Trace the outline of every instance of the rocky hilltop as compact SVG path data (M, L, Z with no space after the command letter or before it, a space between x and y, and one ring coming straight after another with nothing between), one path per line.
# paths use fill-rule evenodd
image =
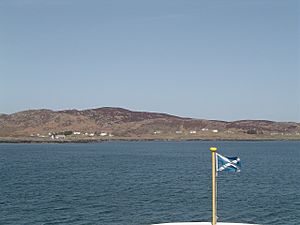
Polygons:
M50 141L71 141L94 140L120 139L124 140L131 139L147 139L151 140L156 139L300 139L300 124L293 122L278 122L263 120L245 120L229 122L223 121L186 118L176 116L162 113L142 112L131 111L126 109L105 107L101 108L84 110L72 110L54 111L45 109L24 111L11 114L0 114L0 140L4 141L17 140Z

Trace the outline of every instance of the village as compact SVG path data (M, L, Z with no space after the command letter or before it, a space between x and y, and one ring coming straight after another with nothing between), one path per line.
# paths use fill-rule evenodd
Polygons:
M100 132L82 131L69 131L53 132L49 132L46 134L37 133L35 134L31 134L30 137L48 139L55 141L56 140L61 140L70 139L74 140L87 139L121 139L125 137L130 137L134 138L135 136L140 138L144 137L156 139L162 139L166 137L178 138L179 139L183 138L192 139L194 138L199 139L207 137L230 137L234 138L240 135L257 136L275 137L284 136L300 136L299 132L292 133L280 132L264 132L254 129L246 131L240 131L224 130L220 131L217 129L213 129L203 128L201 129L187 130L165 131L159 130L155 130L147 134L137 134L133 135L129 134L117 134L117 135L112 132L104 131Z
M106 132L99 132L101 133L95 132L90 132L72 131L64 131L62 132L49 132L47 135L38 133L36 134L32 134L29 136L34 137L45 138L49 138L52 140L66 139L67 137L78 138L83 138L90 137L88 138L99 137L111 137L115 136L110 133Z

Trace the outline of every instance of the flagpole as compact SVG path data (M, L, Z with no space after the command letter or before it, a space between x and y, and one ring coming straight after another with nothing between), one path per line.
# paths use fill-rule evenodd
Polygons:
M212 156L212 225L216 225L217 221L217 217L216 215L217 211L216 202L216 154L217 148L215 147L211 147L210 149Z

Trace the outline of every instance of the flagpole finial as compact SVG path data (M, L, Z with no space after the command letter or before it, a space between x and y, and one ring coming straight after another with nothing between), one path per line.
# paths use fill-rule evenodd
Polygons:
M210 147L210 151L212 152L216 152L217 150L217 148L215 147Z

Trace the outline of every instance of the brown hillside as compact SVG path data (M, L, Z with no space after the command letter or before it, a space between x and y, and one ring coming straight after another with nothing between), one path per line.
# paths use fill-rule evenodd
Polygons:
M102 131L116 137L129 137L133 138L140 137L150 138L154 135L163 135L163 137L199 138L216 137L226 137L232 135L238 136L242 135L299 135L300 131L300 124L291 122L278 122L262 120L246 120L230 122L222 121L185 118L162 113L138 112L120 108L110 108L106 107L104 108L81 110L72 110L54 111L45 109L24 111L8 115L0 114L0 137L26 137L40 135L46 136L50 133L60 133L66 131L77 131L81 133L94 133L97 137Z

